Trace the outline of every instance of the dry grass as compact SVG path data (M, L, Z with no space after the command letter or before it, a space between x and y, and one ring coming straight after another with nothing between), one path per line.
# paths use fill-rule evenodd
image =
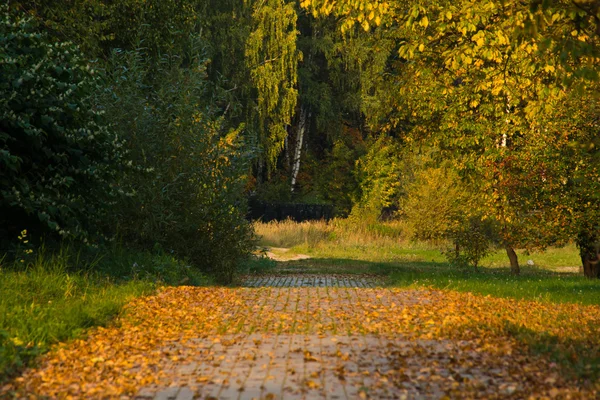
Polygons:
M403 227L400 222L392 222L372 224L359 224L347 219L335 219L328 222L323 220L297 223L291 220L268 222L270 223L255 222L255 228L257 233L261 238L260 244L267 246L291 248L299 246L313 248L328 244L342 244L346 246L367 245L375 247L383 247L397 244L402 241Z

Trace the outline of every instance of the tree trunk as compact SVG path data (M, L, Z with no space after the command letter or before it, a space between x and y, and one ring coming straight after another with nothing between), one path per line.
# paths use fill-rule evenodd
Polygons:
M585 277L592 279L596 278L596 279L600 278L600 266L598 256L593 258L588 256L582 256L583 273Z
M292 170L291 169L291 159L290 155L289 138L289 126L290 125L286 126L287 134L284 140L284 148L285 162L287 170L288 171Z
M519 275L520 273L520 269L518 261L518 257L514 249L509 245L505 245L505 247L510 263L511 273L514 275Z
M305 107L301 107L300 116L297 133L296 140L294 155L292 162L291 190L292 194L294 192L298 173L300 168L301 154L303 143L304 137L306 133L308 120L310 118L310 114Z
M583 272L584 276L591 279L600 279L600 243L595 235L592 235L587 232L580 232L577 241L577 245L579 249L582 262Z

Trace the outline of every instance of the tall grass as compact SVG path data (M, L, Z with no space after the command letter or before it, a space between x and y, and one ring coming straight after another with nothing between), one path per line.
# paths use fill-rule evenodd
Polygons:
M291 220L268 222L270 223L255 222L255 229L262 245L268 246L289 248L299 246L314 248L327 244L351 246L356 245L387 246L397 244L402 239L403 225L398 222L367 224L356 223L348 219L335 219L328 222L323 220L302 222L298 223Z
M397 221L366 224L347 219L335 219L330 221L311 221L299 223L290 220L266 223L256 222L254 226L261 245L266 246L291 248L296 252L305 252L316 257L360 260L378 262L400 261L405 262L432 262L446 265L446 258L443 253L451 245L446 242L420 242L408 240L407 227L401 222ZM578 251L573 243L561 248L549 248L544 251L530 253L524 250L517 250L520 262L527 272L527 261L531 260L536 267L552 270L567 269L576 272L580 262ZM508 259L504 249L497 249L481 260L481 266L491 268L502 268L508 265Z

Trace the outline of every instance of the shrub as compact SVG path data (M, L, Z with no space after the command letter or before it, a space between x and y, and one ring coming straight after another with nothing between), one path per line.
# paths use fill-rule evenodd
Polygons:
M446 232L446 237L451 240L453 247L444 251L444 255L451 264L461 267L466 267L471 266L477 268L481 259L488 255L490 252L493 234L491 223L483 220L477 216L472 216L461 221L453 227L450 231Z
M477 267L480 260L488 254L493 237L493 229L491 221L482 219L481 207L475 193L461 181L460 177L450 168L445 166L424 168L415 172L414 181L407 185L407 193L402 203L402 208L400 213L405 221L410 235L413 239L443 243L450 240L453 247L443 252L450 263L460 266L472 266Z
M415 180L407 185L407 193L402 202L400 214L406 221L409 230L413 239L425 241L438 241L444 239L449 231L456 229L460 222L461 217L468 209L468 194L456 173L446 167L422 168L415 173Z
M19 232L26 228L34 237L46 234L87 240L90 235L98 231L98 222L104 218L107 205L113 202L121 191L112 184L124 165L122 143L103 123L101 114L92 107L89 97L99 86L92 68L82 60L78 48L68 43L52 43L27 19L9 12L7 7L0 7L0 14L0 113L0 162L2 173L0 180L0 235L2 247L6 247L9 240L15 241Z
M189 55L164 57L159 64L151 63L142 51L129 51L115 52L109 66L106 85L111 88L97 98L120 133L126 139L135 162L145 170L131 173L127 179L138 194L123 203L115 211L121 221L120 233L126 241L134 242L146 248L158 247L188 260L194 266L216 274L222 281L230 282L241 260L246 257L252 247L252 229L245 219L247 208L244 196L245 172L249 170L249 155L243 151L242 128L224 132L223 122L203 100L207 87L205 71L206 64L198 50L193 50Z

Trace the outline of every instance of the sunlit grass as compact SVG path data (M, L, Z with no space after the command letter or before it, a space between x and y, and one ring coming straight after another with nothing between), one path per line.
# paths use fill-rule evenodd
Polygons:
M324 221L311 221L298 223L290 220L276 222L263 223L259 222L255 223L255 229L260 238L260 243L265 246L282 247L290 248L295 247L312 249L326 245L365 246L390 246L398 242L402 235L402 225L398 223L360 224L343 219L335 219L328 222Z
M335 220L328 224L324 222L306 222L299 224L289 221L265 224L256 224L258 233L268 237L261 244L268 245L276 240L278 233L285 232L286 239L278 244L282 247L291 246L291 252L310 255L312 259L286 263L286 269L291 272L295 270L316 273L359 273L376 274L386 277L389 285L403 287L431 287L503 297L561 303L600 304L600 280L588 280L578 273L580 258L576 247L571 244L562 248L550 248L540 252L517 251L521 267L521 276L510 275L509 261L503 249L497 249L481 261L481 266L476 270L472 268L459 268L448 263L442 252L447 245L409 242L401 237L401 224L381 224L382 228L361 227L344 220ZM312 235L308 234L316 231L328 234ZM533 267L527 264L528 260L533 260ZM385 235L386 230L393 233ZM311 240L304 240L308 235Z

